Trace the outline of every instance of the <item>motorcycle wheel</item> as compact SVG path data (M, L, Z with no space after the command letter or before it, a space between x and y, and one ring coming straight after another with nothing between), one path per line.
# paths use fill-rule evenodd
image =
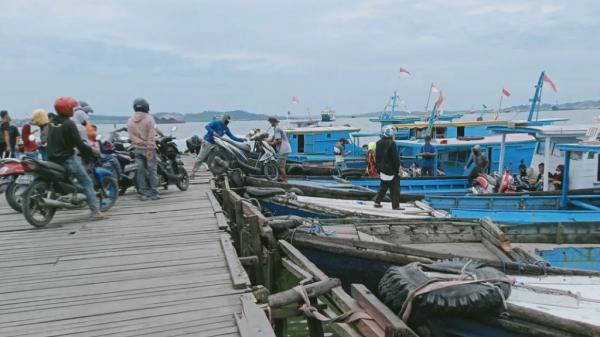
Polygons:
M105 177L102 182L102 187L97 193L98 204L101 211L106 211L110 209L116 202L118 198L119 192L119 188L117 179L113 177Z
M18 185L13 181L8 187L5 192L6 196L5 195L7 202L11 208L17 212L22 213L22 203L23 195L27 188L27 185Z
M209 155L206 161L208 167L211 172L216 176L223 174L227 171L228 168L219 164L218 161L223 161L228 162L227 158L224 157L217 154L217 151L212 151ZM221 160L216 160L216 158L218 158Z
M279 170L278 163L276 162L267 162L263 168L263 172L265 176L266 176L268 180L277 180L279 176Z
M37 228L45 227L52 219L56 211L55 208L42 205L41 201L47 194L50 188L50 184L48 182L41 180L37 180L30 185L24 193L22 201L23 213L28 223ZM50 191L52 196L56 193Z
M182 191L186 191L189 187L190 182L188 174L186 170L182 168L181 172L182 176L180 180L176 183L176 186Z

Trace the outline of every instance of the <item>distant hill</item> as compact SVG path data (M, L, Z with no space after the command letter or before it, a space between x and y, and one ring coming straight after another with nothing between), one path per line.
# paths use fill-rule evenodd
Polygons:
M175 112L159 112L152 115L157 118L164 118L173 117L189 122L207 122L212 120L213 118L218 117L224 114L229 114L234 121L243 121L266 120L270 115L249 112L242 110L235 110L233 111L205 111L198 113L188 113L184 114ZM117 116L93 114L92 113L91 117L93 124L125 124L130 116Z

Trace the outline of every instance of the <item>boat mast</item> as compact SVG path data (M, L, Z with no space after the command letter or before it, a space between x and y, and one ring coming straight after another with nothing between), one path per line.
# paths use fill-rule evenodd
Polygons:
M392 97L392 102L391 111L392 117L396 111L397 105L397 100L398 98L397 91L394 91L394 95Z
M435 83L431 82L430 88L429 90L427 102L425 108L425 114L428 110L428 108L430 101L431 95L434 85L434 84Z
M536 121L540 106L542 89L545 75L545 71L542 71L539 78L536 86L534 87L536 88L534 96L531 100L532 102L527 120L532 122L533 118L534 112L536 112Z
M428 121L427 135L428 135L433 138L433 128L434 122L436 118L437 108L438 110L438 104L434 104L431 114ZM441 91L440 94L441 96Z

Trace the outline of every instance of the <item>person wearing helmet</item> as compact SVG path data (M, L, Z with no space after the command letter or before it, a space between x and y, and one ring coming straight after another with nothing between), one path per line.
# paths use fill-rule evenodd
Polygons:
M231 120L230 114L223 114L219 119L215 119L207 124L206 123L205 129L207 131L203 139L204 141L192 169L191 178L194 178L195 174L199 169L201 164L205 162L212 149L214 148L215 144L214 138L220 138L226 135L231 139L238 142L243 142L244 140L234 135L230 130L228 126Z
M134 115L128 120L127 129L135 154L135 159L137 166L137 173L138 193L141 201L160 199L157 188L158 184L157 169L157 155L156 151L157 147L155 139L156 132L155 129L156 124L154 119L149 113L150 109L149 104L144 98L136 98L133 103Z
M40 140L38 144L38 151L43 160L46 161L48 160L47 145L47 138L49 121L48 114L45 109L39 109L33 110L30 122L31 124L39 127L40 133Z
M71 97L59 97L55 102L54 107L57 114L48 127L47 141L48 159L55 163L65 166L70 173L75 177L84 190L91 213L91 220L97 220L105 218L105 215L99 210L92 181L83 166L80 158L76 155L75 148L78 149L81 156L84 160L89 160L95 157L93 150L83 141L79 133L75 124L71 119L74 113L75 108L79 106L79 102Z
M487 156L483 152L481 146L477 144L472 149L472 153L467 163L464 168L466 171L473 163L475 166L468 175L468 180L471 184L475 178L480 174L487 173L487 171L489 166L489 162Z
M80 104L76 109L72 118L76 125L82 139L92 145L96 142L96 137L97 133L94 127L91 122L89 114L94 112L93 108L85 101L80 101L79 104Z
M386 126L383 130L381 139L376 144L376 153L375 157L377 170L379 171L380 179L380 186L375 200L374 207L378 208L382 207L381 202L389 189L392 202L392 209L397 210L401 210L400 205L400 185L399 178L400 162L399 155L394 138L395 133L393 128L390 126Z

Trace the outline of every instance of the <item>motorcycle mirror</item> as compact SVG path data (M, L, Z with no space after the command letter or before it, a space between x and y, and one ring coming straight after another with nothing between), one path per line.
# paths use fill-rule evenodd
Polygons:
M30 136L29 134L28 140L31 141L35 141L35 135L31 134Z

